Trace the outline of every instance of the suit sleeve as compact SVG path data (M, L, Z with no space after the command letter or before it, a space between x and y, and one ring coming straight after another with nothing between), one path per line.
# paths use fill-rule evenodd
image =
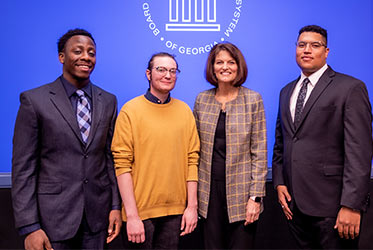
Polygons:
M372 159L372 121L371 106L367 90L364 84L359 81L349 92L345 105L344 116L344 141L345 155L343 179L343 185L341 201L341 205L355 209L361 210L365 210L366 202L366 197L368 193L369 184Z
M27 93L22 93L20 96L20 107L16 118L13 141L12 166L12 200L16 227L19 228L33 224L39 223L37 200L36 194L37 172L39 167L40 155L39 135L40 131L38 120L38 116Z
M113 137L114 129L115 124L117 115L117 100L115 97L114 104L114 109L107 138L106 147L106 151L108 166L109 177L110 177L112 184L112 209L115 209L120 210L121 208L121 201L118 188L117 180L115 174L114 166L113 157L111 150L111 145Z
M275 188L279 185L283 185L285 184L283 174L283 157L284 149L283 140L283 136L281 120L281 111L280 104L282 103L279 103L278 113L277 115L275 131L275 142L273 150L272 165L272 175L273 183ZM280 101L281 99L281 94L280 96Z
M267 145L266 122L263 101L259 93L253 105L253 112L252 127L250 139L250 146L252 169L251 173L250 196L258 196L263 197L265 194L265 183L268 169L267 162Z

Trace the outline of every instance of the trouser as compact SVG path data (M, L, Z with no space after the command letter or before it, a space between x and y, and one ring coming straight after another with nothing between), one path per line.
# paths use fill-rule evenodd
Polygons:
M303 213L299 210L296 204L294 204L293 213L293 219L288 221L290 230L296 241L299 248L304 249L358 249L358 239L350 240L352 239L340 239L337 229L333 229L336 222L336 217L320 217L310 216Z
M145 233L145 241L142 243L133 243L128 241L126 226L126 223L123 224L122 231L123 243L126 249L177 249L179 242L182 215L174 215L170 216L167 216L156 218L147 219L143 221L144 225Z
M254 241L257 225L257 221L244 227L244 221L241 221L233 223L229 223L227 208L227 204L225 186L225 181L211 180L210 198L207 217L204 221L203 225L204 243L206 249L252 249L254 245Z
M52 247L54 250L63 249L103 249L106 241L107 233L107 229L97 232L92 232L90 229L84 212L81 224L76 234L73 238L67 240L61 241L57 241L51 242Z

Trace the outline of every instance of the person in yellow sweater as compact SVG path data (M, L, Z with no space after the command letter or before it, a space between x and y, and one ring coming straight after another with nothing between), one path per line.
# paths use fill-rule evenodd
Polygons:
M125 248L139 248L146 249L163 248L174 249L178 247L179 237L192 232L197 224L197 187L198 175L197 167L199 156L199 139L193 114L188 105L177 99L170 97L170 91L174 88L179 71L177 62L172 55L163 52L153 55L150 60L146 72L150 87L145 95L137 97L127 102L122 108L117 119L112 144L112 150L119 189L123 202L122 216L125 223L123 236Z

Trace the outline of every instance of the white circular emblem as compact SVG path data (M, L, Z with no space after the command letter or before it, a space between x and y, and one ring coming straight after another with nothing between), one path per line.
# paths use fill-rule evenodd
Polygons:
M188 55L197 55L209 52L214 45L220 42L228 40L234 32L239 22L242 10L242 4L243 0L164 0L143 0L142 7L144 17L149 29L153 34L155 38L167 48L178 53Z

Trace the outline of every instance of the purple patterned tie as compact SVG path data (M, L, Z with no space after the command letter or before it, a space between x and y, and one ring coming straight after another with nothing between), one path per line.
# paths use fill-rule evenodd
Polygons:
M294 124L296 128L297 128L300 122L301 116L303 110L305 98L306 98L307 90L307 86L310 81L308 78L305 78L302 83L302 86L299 92L299 93L296 104L294 119Z
M82 90L77 90L76 92L79 97L77 104L77 119L82 137L83 141L86 143L89 135L91 123L90 105Z

